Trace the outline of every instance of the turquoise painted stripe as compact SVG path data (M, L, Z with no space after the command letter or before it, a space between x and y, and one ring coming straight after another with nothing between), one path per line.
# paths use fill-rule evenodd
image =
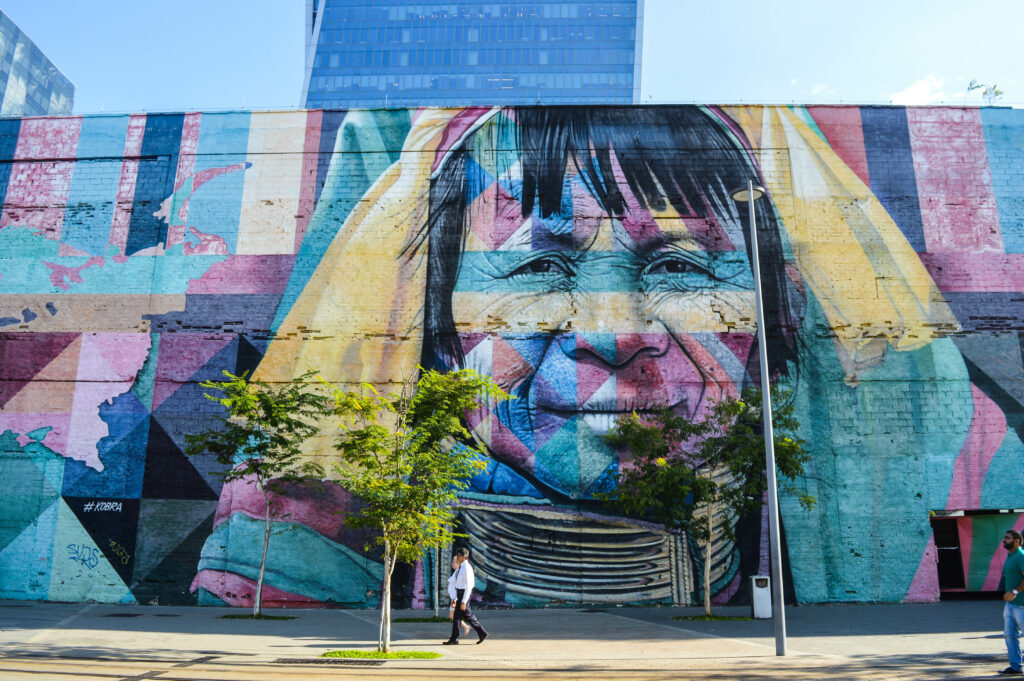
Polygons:
M383 577L383 566L343 545L332 541L301 524L275 521L267 558L265 583L276 588L320 601L347 605L351 607L375 606L377 598L367 594L378 591ZM231 572L253 580L257 579L263 542L264 523L237 512L215 529L204 545L197 570L214 570Z
M65 243L92 255L104 255L109 240L110 230L116 203L129 116L86 117L82 118L81 131L77 151L77 161L74 165L65 214L61 240Z
M1009 253L1024 253L1024 197L1020 190L1021 179L1024 175L1024 109L981 108L981 116L993 189L996 201L1005 251Z
M218 236L224 240L230 253L235 253L241 211L246 171L235 171L218 176L195 189L189 204L187 224L204 233ZM215 168L246 162L252 115L248 112L202 114L194 173Z
M498 293L520 293L562 290L601 292L624 292L720 290L744 290L753 288L752 273L744 251L660 253L647 264L628 252L575 252L555 253L545 256L535 252L511 251L471 251L463 254L455 290L461 292ZM680 262L689 264L690 271L675 273L663 271L659 264L669 266ZM549 272L533 272L528 269L543 260Z
M72 282L69 276L54 276L54 271L64 268L82 268L91 258L82 256L57 256L59 244L25 228L10 227L0 231L0 253L14 253L18 256L0 260L0 294L63 294L184 294L191 280L201 277L211 266L227 258L219 255L184 256L180 244L162 256L134 256L120 263L105 257L101 264L78 270L82 283ZM55 284L53 278L65 284L66 288Z

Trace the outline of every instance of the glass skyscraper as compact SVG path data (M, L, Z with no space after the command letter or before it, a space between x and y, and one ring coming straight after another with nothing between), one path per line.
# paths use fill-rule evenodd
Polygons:
M536 0L489 3L466 0L439 2L388 0L307 0L306 72L301 104L308 108L396 107L429 105L633 103L639 101L643 8L643 0L599 2Z
M74 86L71 82L6 14L0 11L0 116L15 116L68 115L73 111Z

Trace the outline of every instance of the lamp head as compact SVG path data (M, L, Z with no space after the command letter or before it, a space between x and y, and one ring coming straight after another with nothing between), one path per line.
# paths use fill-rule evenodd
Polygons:
M755 200L762 198L766 192L764 188L758 185L753 185L752 189L748 186L744 186L733 190L729 193L733 199L738 202L747 202L751 200Z

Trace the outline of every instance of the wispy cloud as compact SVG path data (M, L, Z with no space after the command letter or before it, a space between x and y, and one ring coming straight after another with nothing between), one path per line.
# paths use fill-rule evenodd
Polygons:
M816 83L811 90L811 96L818 98L832 98L836 97L837 93L834 89L827 85L822 83Z
M945 80L932 74L930 74L915 82L902 91L890 95L890 99L894 104L903 105L921 105L932 104L948 100L949 96L944 92Z

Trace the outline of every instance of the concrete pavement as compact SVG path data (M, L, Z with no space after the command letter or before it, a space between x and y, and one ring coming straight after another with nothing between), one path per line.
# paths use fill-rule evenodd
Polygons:
M694 608L557 609L477 612L492 636L479 647L472 633L460 646L441 647L448 626L437 623L395 623L393 629L394 648L437 651L445 656L438 660L388 661L381 664L307 663L328 650L343 648L374 649L378 622L377 611L313 610L268 611L298 617L289 621L223 620L220 615L242 611L224 608L87 605L0 601L0 679L158 679L165 681L287 679L423 679L459 676L514 681L539 678L572 679L961 679L991 678L1006 665L1001 633L1001 602L971 601L924 605L808 606L787 608L789 656L775 657L772 621L682 622L671 620L674 615L700 613ZM719 608L717 614L748 615L749 609ZM421 611L394 612L394 617L430 615Z

